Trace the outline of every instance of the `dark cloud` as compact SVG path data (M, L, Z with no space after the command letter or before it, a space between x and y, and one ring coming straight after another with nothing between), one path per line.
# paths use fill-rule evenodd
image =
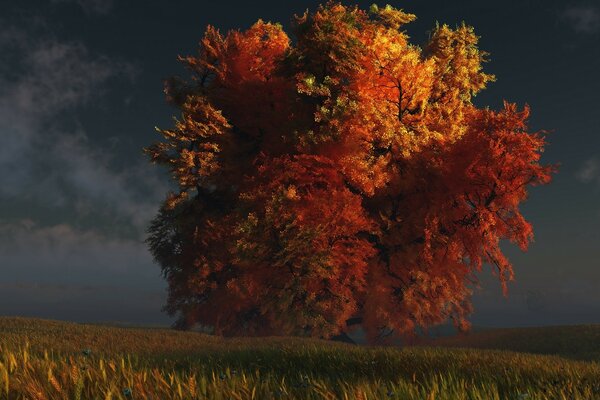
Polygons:
M85 13L89 15L96 14L100 15L104 15L110 12L114 5L114 0L52 0L53 3L70 3L75 4L82 8Z
M2 271L0 278L0 315L23 315L84 321L115 320L144 323L169 323L169 318L160 311L166 300L166 283L159 278L160 272L158 266L154 265L144 243L140 241L113 238L88 230L80 230L67 224L45 227L39 226L29 219L16 223L0 223L0 264Z
M50 283L54 282L83 284L92 282L96 285L111 283L129 286L146 285L160 275L158 267L153 265L151 257L142 240L115 238L90 230L78 229L66 223L49 226L40 226L33 221L26 219L15 223L0 223L0 265L2 265L2 281L6 282L9 277L20 280Z
M0 171L0 200L10 205L26 201L34 207L42 207L49 213L68 210L60 223L44 224L32 217L26 208L21 208L22 218L0 212L0 314L25 315L53 318L103 320L142 321L144 317L163 322L166 318L160 311L164 298L164 282L143 241L144 231L166 189L153 168L141 156L121 168L116 167L114 150L94 143L79 120L80 111L99 106L114 86L131 85L137 72L132 64L92 52L83 42L58 39L40 17L32 17L31 24L13 24L0 18L0 53L10 55L8 63L0 63ZM130 235L120 235L103 232L96 226L82 227L79 220L91 218L104 224L130 228Z
M78 0L8 1L0 18L0 138L0 313L75 319L89 318L126 320L140 312L158 316L165 297L160 292L165 283L142 242L145 226L167 189L168 178L144 160L139 149L157 139L151 125L170 126L172 111L164 104L160 79L182 71L174 61L175 55L195 53L202 29L208 22L224 29L246 27L259 17L286 24L293 13L316 7L317 2L291 5L287 2L235 3L236 12L231 12L231 4L186 0L170 2ZM493 54L486 68L500 79L479 97L481 104L493 104L503 98L533 105L532 126L556 131L543 158L546 162L561 162L565 167L550 186L533 189L523 212L535 228L536 242L525 256L515 251L508 255L515 265L516 281L510 284L509 299L503 299L497 278L482 285L485 290L475 294L474 324L509 325L597 321L600 313L597 218L590 218L597 210L600 187L600 157L590 158L589 149L599 147L594 128L598 125L598 46L587 46L598 36L598 2L590 0L551 2L535 1L512 1L508 7L491 2L414 2L410 7L420 18L408 27L417 43L423 42L434 21L473 24L480 35L482 48ZM561 45L578 35L579 52ZM508 19L514 22L508 31L502 23ZM550 20L565 28L557 30ZM156 290L151 299L146 291ZM565 39L565 30L574 33ZM163 29L155 29L159 20Z
M600 7L589 5L581 5L579 6L571 6L564 10L563 17L577 33L592 34L600 32Z
M114 169L112 151L90 145L86 132L70 113L92 103L99 104L110 83L116 80L127 83L135 77L135 69L131 64L92 53L81 42L65 42L44 34L29 32L6 24L4 30L0 31L0 53L9 48L13 55L13 63L21 66L17 75L0 70L0 130L3 136L3 145L0 149L0 169L10 172L0 175L0 198L39 201L46 207L60 207L69 209L78 216L94 216L116 220L129 225L141 235L166 189L165 184L158 180L155 170L140 157L125 169ZM60 121L69 120L74 127L66 128Z

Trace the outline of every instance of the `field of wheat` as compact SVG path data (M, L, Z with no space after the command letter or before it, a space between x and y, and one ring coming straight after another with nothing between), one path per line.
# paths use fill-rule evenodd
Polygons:
M276 337L253 339L224 339L194 332L181 332L159 329L129 329L20 318L0 318L0 399L125 399L421 399L481 399L540 399L581 400L600 399L600 362L571 360L557 356L528 354L498 350L416 347L405 348L365 347L311 339Z

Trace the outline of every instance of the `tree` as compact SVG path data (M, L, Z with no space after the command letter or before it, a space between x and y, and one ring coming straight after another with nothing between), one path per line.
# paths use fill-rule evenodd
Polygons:
M416 17L395 8L372 6L368 12L331 1L313 13L294 17L294 45L280 25L258 21L246 31L231 31L224 35L208 25L196 56L178 58L191 72L191 79L171 78L165 83L166 100L182 112L173 129L157 129L164 139L144 149L153 162L167 166L179 189L169 194L149 229L148 245L170 286L166 312L179 317L175 326L185 329L197 324L214 327L216 335L307 335L328 338L348 331L361 323L370 342L406 335L451 319L460 330L467 330L475 272L491 264L506 294L507 282L513 279L513 268L500 249L500 240L507 239L525 251L533 237L532 228L519 211L529 186L548 183L555 167L539 164L545 142L544 132L527 132L528 106L521 110L509 102L499 111L476 107L471 99L495 78L481 69L488 55L477 48L478 38L470 26L436 26L423 49L410 43L401 28Z

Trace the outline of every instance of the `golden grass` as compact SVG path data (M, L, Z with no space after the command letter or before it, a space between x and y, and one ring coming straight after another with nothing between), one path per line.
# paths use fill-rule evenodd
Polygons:
M555 356L525 354L505 351L432 348L407 348L361 347L321 340L276 337L255 339L223 339L199 333L152 329L127 329L18 318L0 318L0 399L14 400L27 399L99 399L103 400L130 399L426 399L468 400L523 399L600 399L600 363L594 362L574 361Z

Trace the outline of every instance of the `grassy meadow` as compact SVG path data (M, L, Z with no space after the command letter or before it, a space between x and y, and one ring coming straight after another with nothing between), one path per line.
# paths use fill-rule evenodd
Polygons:
M476 349L419 346L401 348L352 345L322 340L282 337L225 339L195 332L180 332L163 329L134 329L21 318L0 317L0 399L162 399L453 399L493 400L498 399L556 399L567 400L600 399L600 340L600 326L556 328L560 339L547 339L546 328L527 332L527 340L513 342L500 334L496 336L496 344L506 350ZM435 345L466 346L471 339L479 347L494 347L494 334L492 330L476 340L474 335ZM559 355L518 353L508 349L544 353L555 352Z
M576 326L552 326L540 327L487 329L467 334L441 337L421 342L424 346L465 347L483 349L507 350L539 354L555 354L569 359L600 362L600 325L578 325Z

